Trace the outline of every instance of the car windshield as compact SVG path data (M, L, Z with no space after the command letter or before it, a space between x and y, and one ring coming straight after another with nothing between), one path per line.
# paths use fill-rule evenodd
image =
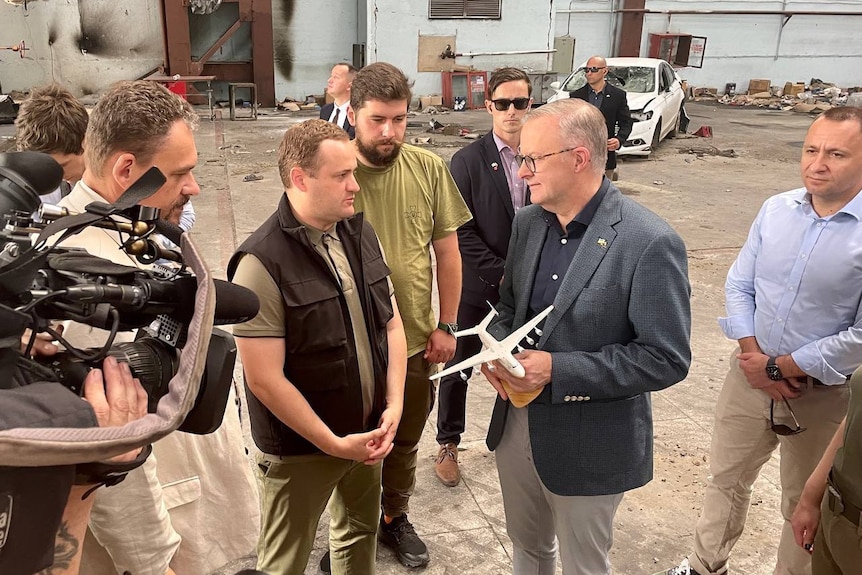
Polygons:
M655 91L655 78L656 72L655 68L638 66L610 66L607 78L608 82L629 92L640 93L651 93ZM578 89L587 83L583 69L579 69L570 78L563 87L562 90L571 92Z

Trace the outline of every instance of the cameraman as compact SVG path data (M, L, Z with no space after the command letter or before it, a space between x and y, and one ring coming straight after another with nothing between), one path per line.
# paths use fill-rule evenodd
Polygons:
M206 437L174 432L153 445L154 453L142 467L131 472L123 483L97 492L89 529L109 554L117 573L128 571L136 575L163 575L174 571L184 574L212 572L228 562L254 551L259 519L257 495L244 449L237 410L227 409L221 428ZM161 217L177 225L188 199L201 192L192 173L198 159L193 132L199 118L188 103L153 81L118 82L103 95L92 111L86 136L84 177L60 204L73 212L83 212L92 201L114 203L138 178L155 165L168 180L159 190L140 204L161 209ZM82 247L92 254L125 265L143 267L121 249L122 240L118 232L90 226L61 244L65 247ZM65 338L77 348L105 343L105 333L74 323L67 328ZM89 555L83 558L84 571L102 572Z
M84 383L84 399L90 406L82 410L81 400L58 384L38 384L4 391L0 398L0 429L28 426L49 414L54 425L80 427L97 425L101 427L120 426L146 415L147 397L139 382L133 378L128 365L119 363L110 356L103 362L103 370L92 369ZM53 565L43 572L57 575L78 573L83 540L94 497L85 497L94 485L74 485L70 491L54 544ZM4 526L14 535L17 528L29 532L44 524L47 517L24 513L23 521L19 521L20 513L12 516L11 524ZM4 563L3 551L33 561L43 550L30 547L22 550L13 547L0 552L0 566ZM134 460L140 453L139 448L125 454L112 458L110 462L126 462ZM27 502L28 497L43 498L51 495L39 493L40 486L35 483L33 492L15 494ZM30 538L26 538L28 546L37 544ZM49 346L45 351L50 354L52 350Z

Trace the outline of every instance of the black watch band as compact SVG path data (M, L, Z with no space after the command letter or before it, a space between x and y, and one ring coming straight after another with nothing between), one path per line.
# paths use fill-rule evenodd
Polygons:
M75 485L94 485L94 487L116 485L124 480L128 472L142 465L152 452L152 445L145 445L134 460L126 462L93 462L76 465ZM92 489L86 493L92 493Z
M449 334L454 336L458 329L458 323L445 323L441 321L437 323L437 328Z
M779 381L785 379L780 369L776 363L777 358L773 356L770 356L767 363L765 370L767 375L769 379L775 381Z

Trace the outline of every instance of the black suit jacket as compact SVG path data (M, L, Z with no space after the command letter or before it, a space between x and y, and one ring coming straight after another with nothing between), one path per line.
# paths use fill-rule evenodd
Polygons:
M334 103L328 103L321 108L319 118L328 121L332 114L334 107ZM345 114L341 126L348 134L351 140L355 138L355 128L350 124L348 119Z
M608 134L608 138L616 137L623 146L631 134L633 123L627 103L626 92L606 82L603 90L604 98L600 109L606 120ZM584 86L570 93L570 98L578 98L589 102L588 96L590 89L590 84L585 84Z
M462 302L484 307L487 300L495 305L499 298L499 285L503 274L513 219L515 214L510 192L503 165L492 132L457 152L451 160L450 171L474 219L459 228L458 238L462 261ZM529 190L525 201L529 204Z

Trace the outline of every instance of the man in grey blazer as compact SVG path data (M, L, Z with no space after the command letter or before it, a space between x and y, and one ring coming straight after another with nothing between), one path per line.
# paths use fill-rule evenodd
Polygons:
M642 486L652 479L652 421L650 392L666 388L686 377L690 363L690 291L685 244L666 222L622 194L604 175L608 140L603 116L593 105L572 98L544 106L527 114L520 141L519 176L527 179L533 203L516 214L500 295L499 316L491 329L499 340L551 305L555 307L539 330L538 348L515 355L527 373L518 379L498 363L483 366L483 371L499 394L489 428L488 447L496 452L508 532L514 546L514 573L554 574L558 538L564 575L596 575L609 573L613 517L625 491ZM536 397L522 408L525 395Z

